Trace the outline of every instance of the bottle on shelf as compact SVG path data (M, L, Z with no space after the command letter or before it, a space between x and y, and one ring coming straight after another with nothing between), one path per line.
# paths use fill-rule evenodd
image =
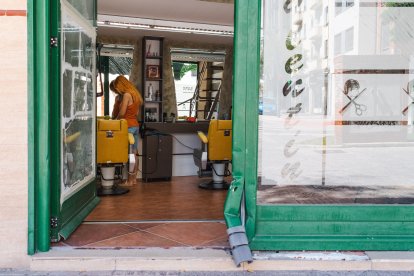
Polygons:
M153 97L153 87L151 82L148 87L148 91L147 98L146 100L148 101L152 101Z
M147 57L150 57L151 55L151 44L149 44L148 47L146 54Z
M160 101L161 99L160 98L160 94L159 90L156 90L155 97L155 101Z

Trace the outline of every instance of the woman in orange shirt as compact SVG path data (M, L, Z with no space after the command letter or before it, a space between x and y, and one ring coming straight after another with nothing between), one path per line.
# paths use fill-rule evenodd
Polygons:
M113 91L115 95L116 95L115 100L113 107L111 119L116 119L118 115L121 103L122 103L122 95L115 89L114 84L114 79L110 84L109 86L111 91Z
M133 147L133 151L135 158L135 164L133 173L131 173L128 181L132 184L136 184L136 177L138 169L138 152L139 124L137 119L137 115L139 114L143 101L141 95L134 85L127 79L122 75L117 77L114 81L114 89L122 96L122 100L119 107L119 111L117 115L116 119L126 119L128 124L128 132L133 134L135 141Z

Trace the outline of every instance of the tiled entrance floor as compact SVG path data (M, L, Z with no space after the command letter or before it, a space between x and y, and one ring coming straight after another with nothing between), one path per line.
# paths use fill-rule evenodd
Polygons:
M126 187L130 190L128 194L117 196L102 196L99 205L87 217L85 221L92 222L116 221L123 222L127 221L168 220L224 220L223 208L227 192L226 190L207 190L198 188L198 183L207 182L212 179L206 178L199 178L196 176L187 176L185 177L173 177L171 181L155 182L147 182L138 181L137 185Z
M220 248L225 249L229 247L225 224L222 222L169 222L167 223L113 223L109 224L101 223L93 223L95 224L83 223L67 240L57 243L51 245L54 246L68 246L78 248L132 248L155 247L169 248L172 247L191 247Z

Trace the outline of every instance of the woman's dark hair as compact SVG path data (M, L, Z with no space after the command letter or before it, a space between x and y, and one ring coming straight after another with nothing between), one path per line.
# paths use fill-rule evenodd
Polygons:
M349 91L355 89L359 89L360 87L359 83L358 81L353 79L350 79L346 81L344 85L344 93L347 94L348 94Z

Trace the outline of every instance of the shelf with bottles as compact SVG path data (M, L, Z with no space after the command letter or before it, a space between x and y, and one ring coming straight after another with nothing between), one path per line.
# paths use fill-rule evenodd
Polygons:
M146 87L145 90L145 102L162 102L161 92L160 91L161 89L160 84L159 82L155 82L149 81L151 82L148 82Z
M159 104L157 103L147 103L144 109L144 118L145 122L159 122L161 121L160 114Z
M162 51L162 38L152 37L144 37L145 43L145 58L150 59L161 59L163 58Z
M163 37L149 37L147 36L143 38L143 51L142 55L143 61L142 67L144 104L143 113L144 122L161 122L161 115L163 111L163 81L162 77L163 59Z

